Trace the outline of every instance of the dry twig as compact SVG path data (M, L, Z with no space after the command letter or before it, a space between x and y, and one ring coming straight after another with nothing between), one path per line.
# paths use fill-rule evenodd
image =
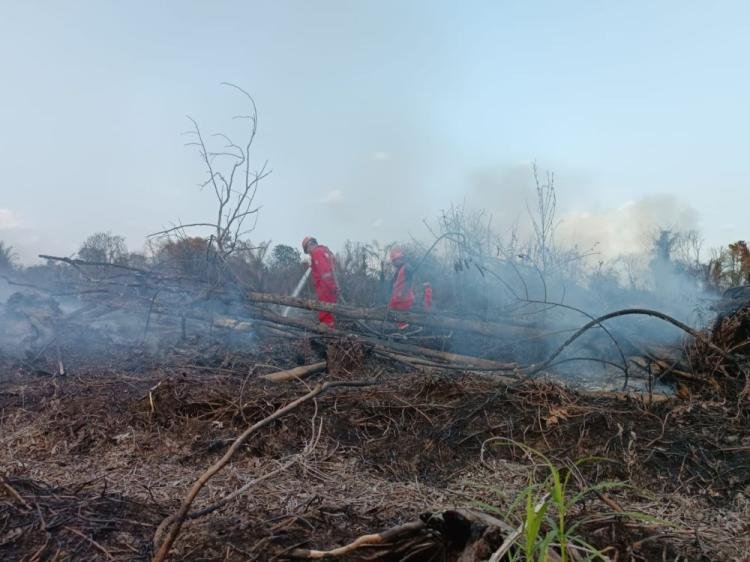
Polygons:
M192 503L205 484L217 473L224 468L246 440L258 430L290 412L324 392L334 387L361 387L373 385L371 381L335 381L319 384L306 394L283 407L248 428L235 440L227 452L198 478L188 492L176 514L165 519L158 527L154 538L155 545L158 550L152 562L164 562L187 516ZM158 545L160 536L168 528L166 537L159 547Z

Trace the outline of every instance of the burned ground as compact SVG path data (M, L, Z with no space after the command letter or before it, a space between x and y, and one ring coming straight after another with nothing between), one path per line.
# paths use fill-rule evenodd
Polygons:
M305 393L316 380L369 379L371 387L337 389L306 404L254 434L228 467L211 480L194 505L202 508L249 481L275 471L219 510L187 523L171 552L174 560L283 560L295 548L329 548L347 543L361 535L418 519L421 513L464 507L491 509L512 525L519 524L514 505L532 473L544 474L540 461L515 443L535 449L561 466L586 459L574 473L576 490L595 483L622 481L627 487L604 487L576 504L572 517L586 541L621 559L742 560L748 547L750 504L750 436L746 412L737 402L688 398L662 403L580 394L541 380L502 384L487 376L462 372L442 373L430 368L408 368L364 353L355 372L342 368L301 381L273 383L258 378L258 374L318 359L323 349L307 340L267 337L241 352L195 340L158 355L136 347L67 356L67 376L51 376L55 359L38 359L34 369L27 361L3 359L0 387L0 463L5 469L5 492L0 508L0 555L8 560L148 560L153 554L152 538L158 522L175 511L187 488L228 446L241 430ZM413 560L456 559L444 537L413 551ZM406 559L408 555L384 548L363 550L360 557L382 554L384 559ZM639 518L625 517L623 512L638 512ZM353 342L340 342L338 354Z

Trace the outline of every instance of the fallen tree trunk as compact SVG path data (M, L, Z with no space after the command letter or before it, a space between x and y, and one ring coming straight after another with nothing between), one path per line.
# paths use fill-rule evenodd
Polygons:
M324 370L326 367L326 360L309 365L305 365L294 368L276 372L263 375L259 378L277 382L299 379L314 373Z
M372 336L359 335L360 341L382 348L394 350L413 355L419 355L450 363L464 366L468 369L473 367L490 370L511 371L517 368L517 363L504 363L476 357L457 354L383 339ZM341 330L322 327L317 323L299 319L286 318L263 309L260 315L263 320L279 324L286 325L324 335L343 337L351 335L347 332ZM251 323L238 323L237 328L241 325Z
M504 363L476 357L457 354L383 339L364 335L358 335L359 340L378 348L394 350L409 355L418 355L457 365L467 369L476 368L501 371L511 371L517 368L517 363ZM317 323L310 321L283 317L263 309L259 315L263 322L288 326L302 330L328 336L343 337L352 335L342 330L322 327ZM252 331L256 328L253 322L237 320L226 316L215 316L213 325L239 331Z
M398 311L388 308L368 308L329 303L313 300L268 293L251 292L246 295L248 300L252 302L283 305L303 309L330 312L345 318L379 321L396 321L473 333L489 337L521 337L536 333L537 329L530 326L518 324L503 324L472 320L448 316L443 313L404 311Z
M521 368L517 363L503 363L481 358L450 353L403 343L384 340L368 336L360 336L359 340L390 353L406 362L416 355L443 362L444 364L426 362L430 366L458 369L503 372L503 374L492 374L491 378L505 384L510 384L518 381ZM674 397L660 393L649 393L630 391L589 391L581 389L573 389L578 394L593 398L643 401L647 403L656 403L670 401ZM299 329L327 336L344 337L350 335L346 332L321 326L317 323L299 319L285 318L267 311L262 311L263 322L278 323ZM227 317L217 317L214 322L222 327L244 331L253 330L253 322L240 321Z
M311 310L332 312L346 318L380 321L389 320L473 333L489 337L521 337L537 333L535 325L523 324L517 321L505 324L448 316L444 313L429 312L397 311L387 308L367 308L328 303L276 294L255 292L244 294L248 301L259 303L276 304ZM89 282L132 288L145 287L142 279L149 279L149 288L157 286L163 291L183 291L187 288L179 284L188 280L178 277L168 277L151 270L123 265L46 255L40 254L39 258L62 262L79 269L86 267L113 268L129 272L141 281L137 283L120 281L116 282L106 279L88 279ZM216 294L222 293L214 288L204 287Z
M447 364L416 357L415 356L383 348L376 349L376 353L386 358L392 359L415 368L424 368L472 371L475 375L505 384L512 384L518 382L518 378L512 375L504 375L498 374L498 369L491 369L491 373L484 369L463 365Z

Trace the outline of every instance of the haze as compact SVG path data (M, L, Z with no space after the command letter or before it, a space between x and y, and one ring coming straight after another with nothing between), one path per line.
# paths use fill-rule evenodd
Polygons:
M455 2L401 2L5 2L0 9L0 47L3 75L0 97L0 239L13 245L23 262L32 263L39 252L72 255L86 236L100 230L124 235L131 249L141 249L146 235L177 221L202 221L214 215L212 194L196 188L204 173L194 149L183 146L188 113L208 132L237 130L230 117L244 111L243 99L219 83L234 82L254 94L261 122L255 151L259 166L267 158L274 173L262 184L257 200L263 207L253 239L296 244L309 233L335 248L347 239L387 241L425 233L422 221L453 202L488 210L503 227L525 212L532 160L556 173L564 235L573 241L600 242L605 249L630 250L647 225L701 229L710 246L748 237L746 224L750 163L746 157L750 91L750 7L744 2L699 3Z

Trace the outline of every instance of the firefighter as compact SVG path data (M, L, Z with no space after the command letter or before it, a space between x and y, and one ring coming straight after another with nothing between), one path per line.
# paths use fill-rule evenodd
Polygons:
M335 261L334 256L326 246L318 244L317 240L314 237L308 236L303 239L302 244L303 251L310 256L310 265L312 278L318 300L322 302L332 303L336 303L339 291L338 284L335 273ZM318 316L321 323L331 327L335 326L334 316L331 312L319 311Z
M395 247L390 250L390 260L395 269L394 275L391 288L391 295L389 303L389 307L394 310L408 311L412 309L415 299L413 287L415 271L411 263L406 257L402 249L398 247ZM427 310L431 309L432 305L432 289L430 283L423 283L423 308ZM396 325L402 330L408 327L408 324L400 322Z

